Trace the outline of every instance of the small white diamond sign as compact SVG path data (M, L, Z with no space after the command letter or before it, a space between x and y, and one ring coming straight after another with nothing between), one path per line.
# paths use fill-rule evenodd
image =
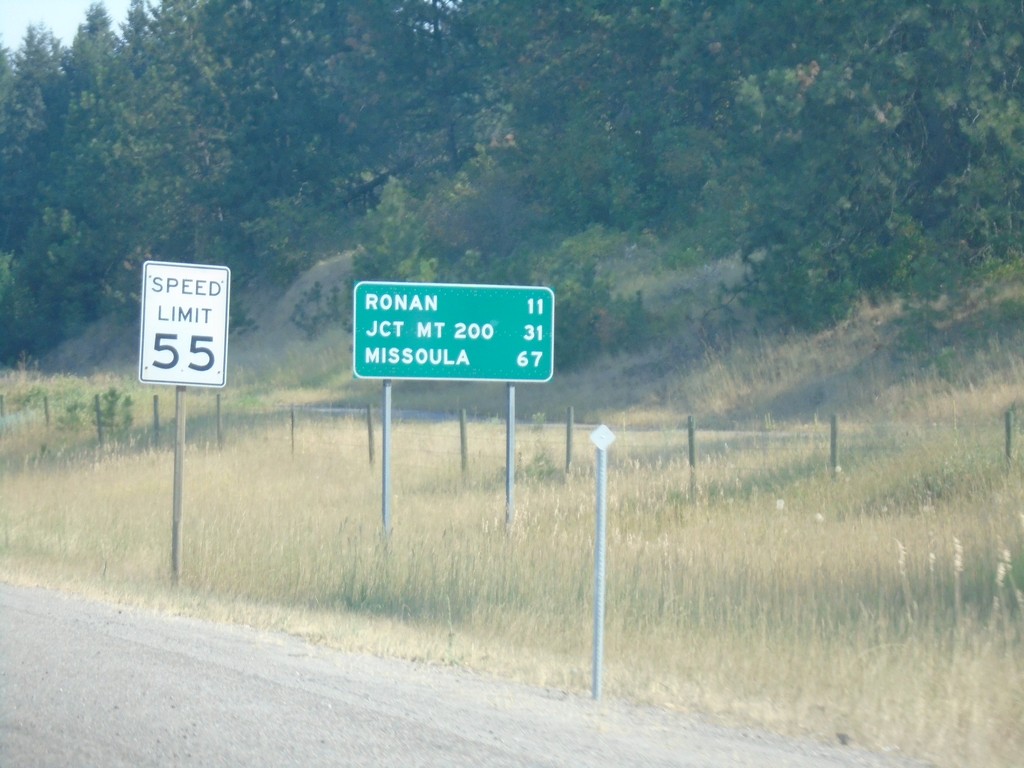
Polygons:
M227 267L148 261L144 264L139 363L139 380L144 383L218 387L225 387L229 313L230 271Z
M616 438L614 434L607 426L602 424L590 434L590 438L593 444L600 450L606 450L614 442Z

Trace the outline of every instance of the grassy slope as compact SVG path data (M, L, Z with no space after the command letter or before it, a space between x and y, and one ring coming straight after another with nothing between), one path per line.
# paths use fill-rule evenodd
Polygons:
M586 372L558 373L552 383L519 387L517 400L522 421L559 420L571 404L580 423L604 421L620 432L613 478L608 683L609 693L831 739L838 730L873 748L896 747L946 765L1013 765L1024 749L1024 671L1021 667L1024 506L1019 460L1007 473L1002 456L1002 415L1020 396L1019 294L1007 288L975 296L930 316L894 307L867 308L841 327L815 336L753 335L720 322L712 331L730 343L707 352L697 328L715 284L737 268L729 263L683 276L663 274L635 257L613 267L625 294L640 289L667 320L655 347L597 361ZM409 438L396 441L401 521L389 560L377 552L377 477L366 471L358 423L339 430L329 422L302 425L298 464L282 461L281 407L306 402L377 403L379 384L350 380L348 338L339 330L308 343L286 323L291 304L311 282L345 270L343 262L322 265L280 303L243 296L261 329L233 341L227 402L250 415L223 455L204 448L212 397L197 392L189 405L203 468L190 471L191 493L210 496L211 512L193 522L187 590L168 591L163 574L165 510L136 502L164 492L167 456L149 453L96 459L58 442L89 439L50 432L45 456L34 432L11 429L0 446L5 476L0 571L9 579L53 584L118 599L293 631L347 648L451 662L548 685L585 690L591 488L585 427L577 440L577 472L560 481L558 430L521 429L520 525L512 538L495 537L501 514L480 516L500 497L501 426L474 440L474 473L466 480L448 449L409 454L408 444L435 446L450 440L450 428L408 426ZM137 424L147 424L151 388L135 386L132 328L110 358L78 346L79 365L100 364L91 378L13 373L0 380L14 410L44 389L55 399L113 386L134 395ZM501 385L395 383L395 406L499 414L504 404ZM693 502L685 485L685 433L675 432L692 412L701 426L755 431L755 436L703 434ZM825 471L828 414L841 415L843 468L838 482Z
M655 318L651 343L640 351L602 357L578 372L558 369L551 383L518 386L518 411L523 418L559 420L570 405L584 421L608 420L635 424L678 425L691 413L709 428L824 419L831 413L873 420L920 413L922 409L947 408L944 395L986 389L990 401L969 407L1003 408L1014 402L1024 338L1024 287L992 287L927 307L867 306L839 327L811 336L770 331L732 305L723 311L719 288L739 280L742 268L734 259L679 272L661 268L655 255L636 249L604 267L624 297L640 292ZM324 333L310 341L289 318L313 285L343 285L348 276L350 259L343 254L315 266L284 293L235 287L232 302L247 328L232 333L229 355L229 385L224 394L279 403L326 401L359 404L378 401L379 384L351 379L351 341L338 324L326 324ZM112 375L130 381L137 365L138 326L101 323L41 362L43 372ZM395 406L493 414L503 413L503 384L397 382Z

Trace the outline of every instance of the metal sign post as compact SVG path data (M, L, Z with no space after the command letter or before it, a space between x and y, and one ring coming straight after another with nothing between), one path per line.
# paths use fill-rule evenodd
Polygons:
M506 527L511 527L514 521L515 513L515 496L514 491L515 469L515 385L508 382L507 387L506 438Z
M384 452L382 485L384 535L390 535L390 384L392 379L487 381L504 381L507 385L506 498L506 525L510 527L515 517L514 486L515 436L515 382L544 382L552 379L554 347L554 293L547 287L412 283L367 281L356 284L353 293L353 375L357 378L381 379L385 381Z
M385 537L389 537L392 529L391 518L391 394L392 380L384 380L383 385L382 418L382 515L383 533Z
M615 436L607 426L601 425L589 436L597 449L597 499L595 545L595 562L594 615L592 675L592 697L597 700L601 698L605 603L606 505L607 479L607 449L615 441Z

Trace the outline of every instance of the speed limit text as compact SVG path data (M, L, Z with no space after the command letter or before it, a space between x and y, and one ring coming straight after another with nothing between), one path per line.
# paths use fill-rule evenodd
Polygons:
M214 280L172 277L161 275L154 275L149 278L149 292L158 298L165 296L170 299L176 296L187 297L207 297L216 298L222 295L224 286L222 282ZM157 306L157 321L190 324L205 324L210 322L213 307L195 306L194 299L186 304L160 302Z

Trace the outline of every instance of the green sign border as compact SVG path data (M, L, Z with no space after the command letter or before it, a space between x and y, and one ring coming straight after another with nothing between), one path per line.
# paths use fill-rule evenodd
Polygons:
M549 287L367 281L356 283L353 290L353 374L355 378L378 379L544 382L552 379L554 367L554 293Z

